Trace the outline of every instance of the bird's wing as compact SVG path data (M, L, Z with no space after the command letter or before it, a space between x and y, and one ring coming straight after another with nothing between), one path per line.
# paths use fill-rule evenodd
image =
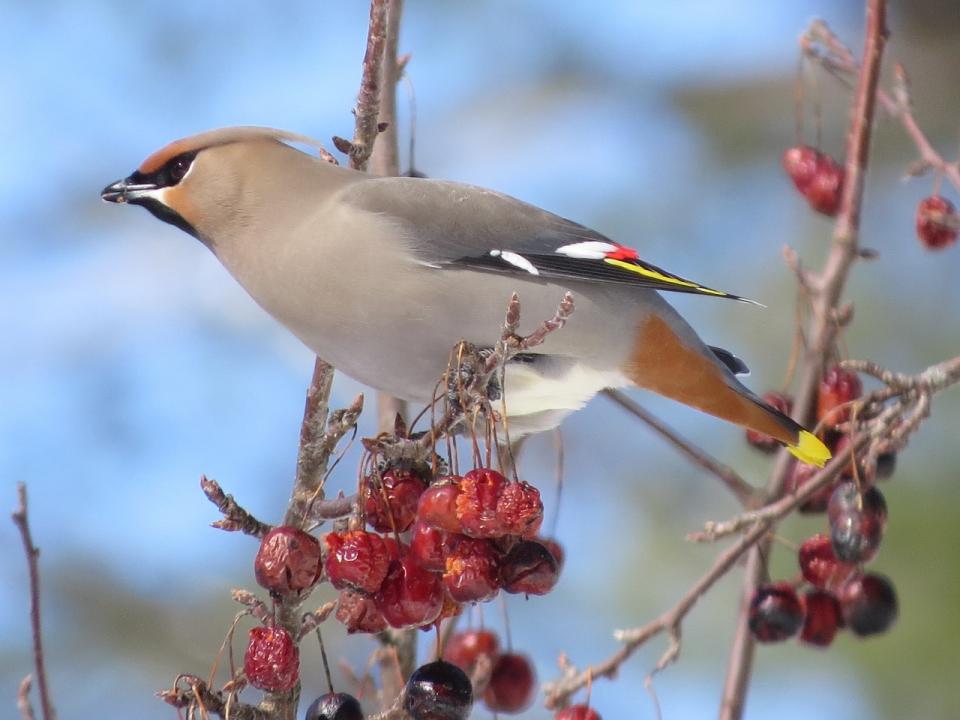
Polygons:
M586 281L619 283L660 290L690 293L753 302L742 297L708 287L666 271L640 258L634 249L619 244L589 228L503 194L464 184L428 179L400 177L396 178L375 178L353 184L342 192L342 201L367 211L381 214L406 226L418 260L426 265L438 267L467 267L491 272L524 274L545 278L569 278Z

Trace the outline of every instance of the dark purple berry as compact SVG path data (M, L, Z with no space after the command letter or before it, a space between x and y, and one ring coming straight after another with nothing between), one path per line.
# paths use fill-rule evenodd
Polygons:
M803 622L804 616L802 605L794 589L789 583L781 582L758 586L750 603L749 616L749 627L755 639L761 642L776 642L784 640L796 634Z
M869 562L875 555L879 547L887 517L887 508L882 493L874 487L860 495L855 484L850 481L838 486L831 497L828 507L832 547L838 560L849 563Z
M357 699L346 693L336 693L330 692L320 696L306 710L305 720L363 720L364 716L361 706Z
M859 636L867 636L885 632L894 622L898 613L898 603L893 585L886 577L876 574L868 574L851 581L840 590L839 596L844 620L853 633Z
M446 661L438 660L419 667L412 673L407 683L404 696L404 710L415 720L466 720L470 713L473 703L472 685L468 677L460 668Z

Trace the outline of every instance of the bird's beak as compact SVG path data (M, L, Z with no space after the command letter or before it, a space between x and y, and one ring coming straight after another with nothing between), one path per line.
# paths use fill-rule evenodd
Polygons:
M125 203L134 201L149 192L158 189L158 185L151 183L135 182L132 176L116 182L108 186L102 190L101 195L103 201L115 203Z

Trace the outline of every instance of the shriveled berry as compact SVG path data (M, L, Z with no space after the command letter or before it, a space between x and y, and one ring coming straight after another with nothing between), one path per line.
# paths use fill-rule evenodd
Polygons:
M306 710L305 720L364 720L364 715L360 704L356 698L349 694L329 692L319 696Z
M936 250L944 248L954 243L958 236L957 224L959 219L953 203L944 197L937 195L932 195L921 200L917 207L916 218L916 233L922 244L929 250Z
M468 630L454 633L449 639L443 651L443 659L454 664L459 667L471 677L474 673L482 658L492 667L500 652L500 643L496 634L488 630Z
M816 171L803 192L811 208L815 211L830 217L835 216L840 206L845 178L845 169L831 157L823 153L819 153Z
M387 623L372 597L351 590L341 590L335 613L336 618L347 628L348 633L376 633L381 632L387 628Z
M375 476L368 477L364 485L364 515L369 525L380 532L404 532L410 527L416 517L419 498L426 488L426 483L410 469L392 468L382 473L379 478Z
M577 704L559 711L555 716L555 720L602 720L601 716L593 709L586 705L582 704Z
M753 430L746 430L746 436L747 442L752 446L758 450L765 453L773 453L781 447L781 443L771 436L764 433ZM792 410L792 398L788 395L778 392L766 392L761 398L763 402L784 414L789 416Z
M556 584L559 578L559 566L554 556L547 547L537 541L521 541L514 545L501 562L501 577L504 590L510 593L540 595L548 593Z
M509 535L518 535L524 538L533 538L539 530L542 523L544 510L539 491L531 485L525 482L514 482L504 486L497 503L497 516L505 533Z
M421 567L432 572L442 573L446 566L444 552L444 546L448 538L448 534L419 520L412 526L409 553Z
M815 148L805 145L798 145L785 151L782 157L782 166L799 192L804 193L812 180L817 170L819 152Z
M845 623L857 636L867 636L885 632L895 622L898 612L898 603L893 584L885 577L878 574L866 574L847 583L839 592L839 598Z
M499 655L492 669L490 679L484 694L484 702L490 710L495 712L518 713L529 707L533 702L536 691L536 675L531 661L526 655L509 653Z
M463 670L448 662L438 660L419 667L412 673L407 683L404 695L404 710L415 720L467 720L473 704L473 692L471 682Z
M798 555L799 565L804 578L817 588L833 590L843 584L856 570L855 565L841 562L835 556L830 538L822 534L818 534L804 541L799 548Z
M843 626L843 620L839 601L832 593L821 590L813 590L806 593L804 597L804 620L800 635L800 640L805 643L823 647L829 646L833 640L839 627Z
M251 628L244 659L244 671L248 681L255 687L270 692L284 692L294 688L299 677L299 656L298 647L288 632L282 627L260 627Z
M870 488L860 496L854 482L845 482L838 486L831 497L828 507L828 515L831 531L831 539L834 553L839 560L850 563L868 562L875 556L881 541L887 517L887 508L882 493L875 487Z
M448 476L437 481L424 491L418 500L417 516L420 521L427 525L448 532L459 533L463 530L457 514L457 499L460 493L459 486L460 478L456 476Z
M489 540L469 538L461 535L451 536L445 552L445 569L443 573L443 584L452 599L458 602L479 602L491 599L497 594L500 588L500 565L499 554Z
M778 642L793 636L801 627L804 615L801 603L794 589L789 583L779 582L759 586L755 591L749 607L749 627L755 639L761 642Z
M325 559L325 567L328 577L336 589L352 589L371 594L378 590L386 576L391 557L383 537L363 530L331 532L326 535L325 542L328 552Z
M795 461L792 461L792 465L785 484L785 490L789 493L796 493L816 475L819 469L812 465ZM806 514L823 513L826 509L835 484L829 483L819 489L799 506L799 511Z
M856 373L836 365L827 368L820 381L818 392L817 417L818 421L822 421L831 426L837 425L847 421L850 415L849 403L862 395L863 390L861 380Z
M379 609L390 626L401 629L415 628L431 623L437 619L443 607L444 590L440 576L423 569L409 555L398 560L391 561L387 576L374 598Z
M500 472L486 468L475 468L464 475L459 485L460 492L456 499L456 513L462 527L462 533L474 538L496 538L505 535L507 531L498 512L498 503L501 494L508 481Z
M257 581L261 586L275 593L283 593L303 590L312 586L319 578L322 570L320 545L316 538L298 528L286 526L280 526L272 529L264 536L255 559L254 568Z

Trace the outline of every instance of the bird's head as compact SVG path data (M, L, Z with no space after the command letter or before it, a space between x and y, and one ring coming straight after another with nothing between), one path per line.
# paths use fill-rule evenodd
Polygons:
M264 189L282 185L282 172L276 168L290 165L290 154L308 157L291 149L286 143L305 144L316 147L320 144L306 137L280 130L257 127L236 127L213 130L175 141L149 155L133 173L103 189L100 197L107 202L141 205L162 221L169 223L200 239L207 245L214 246L226 231L233 230L247 222L252 211L265 202Z

